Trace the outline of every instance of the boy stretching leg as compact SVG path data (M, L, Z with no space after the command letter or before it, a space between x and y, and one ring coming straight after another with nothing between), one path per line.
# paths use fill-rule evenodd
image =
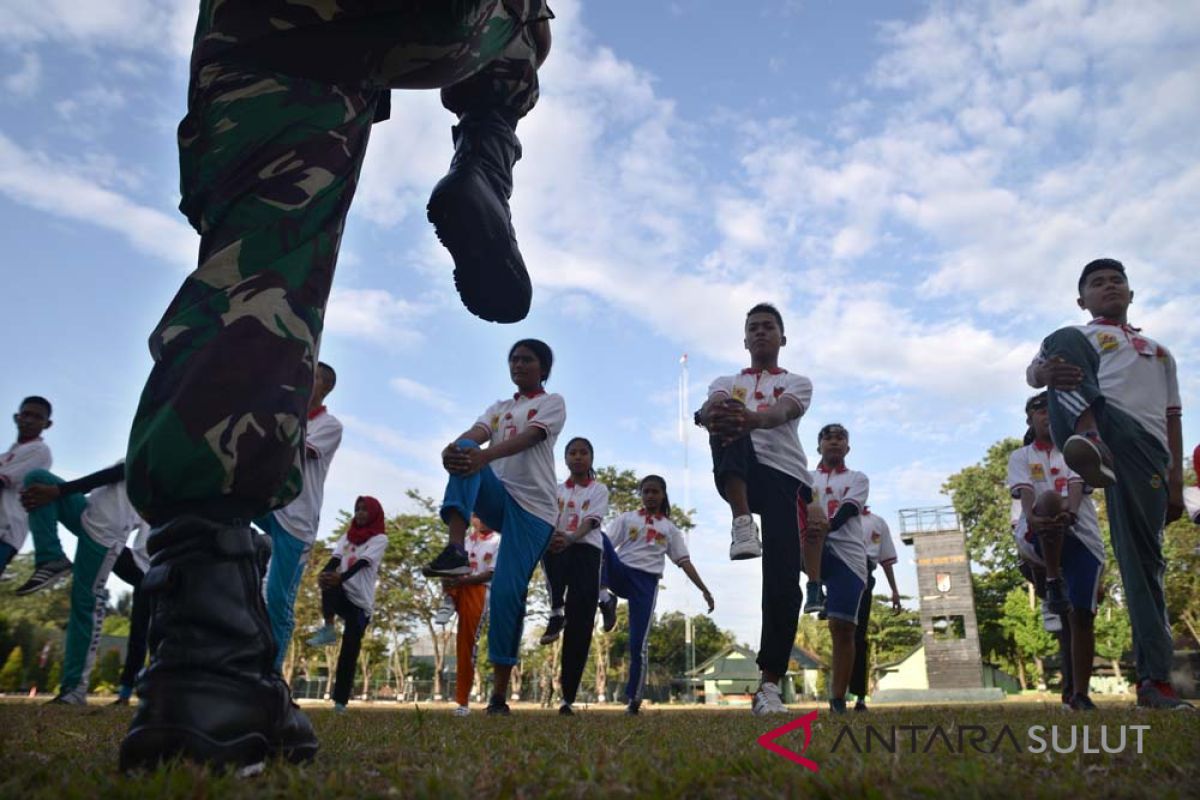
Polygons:
M811 404L812 384L808 378L791 374L778 366L779 351L786 343L782 318L776 307L762 302L748 312L744 328L744 344L751 357L751 366L735 375L718 378L709 387L708 399L694 419L709 431L717 490L730 506L734 517L730 555L733 560L762 557L762 629L757 663L761 670L761 684L751 707L755 715L788 713L781 699L779 682L785 674L796 632L803 596L798 582L802 565L809 572L809 603L819 598L820 554L827 522L818 504L812 504L812 480L797 432L798 421ZM763 522L762 543L751 513L760 513Z
M1181 516L1183 509L1181 406L1174 358L1166 348L1129 324L1127 310L1133 298L1122 263L1112 259L1096 259L1085 266L1078 281L1078 305L1093 316L1088 324L1063 328L1047 337L1026 374L1032 387L1047 386L1052 437L1070 467L1091 486L1105 489L1112 541L1126 595L1131 620L1138 681L1138 707L1170 709L1192 708L1177 696L1169 681L1174 648L1164 599L1163 527Z

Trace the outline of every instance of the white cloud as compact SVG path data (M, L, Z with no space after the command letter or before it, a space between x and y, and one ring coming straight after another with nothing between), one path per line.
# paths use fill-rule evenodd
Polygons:
M394 377L389 382L389 386L396 392L402 396L415 401L423 405L448 415L453 415L457 413L457 404L451 400L446 392L440 391L429 385L404 377Z
M4 86L7 91L22 97L31 97L37 92L41 85L42 73L42 61L38 54L30 49L20 53L21 66L4 78Z
M136 249L150 256L186 269L194 268L198 242L196 234L178 216L147 207L58 165L56 160L41 152L23 149L0 131L0 192L17 202L51 215L99 226L123 237Z
M335 286L332 292L327 306L324 331L335 335L361 339L393 347L406 347L422 340L423 335L414 324L427 312L423 307L395 296L386 290L342 288Z
M106 46L124 49L151 51L161 50L165 44L173 56L186 56L189 52L196 19L196 3L189 0L110 0L82 3L71 0L0 0L0 17L6 21L0 29L0 41L23 44L51 43L87 47Z

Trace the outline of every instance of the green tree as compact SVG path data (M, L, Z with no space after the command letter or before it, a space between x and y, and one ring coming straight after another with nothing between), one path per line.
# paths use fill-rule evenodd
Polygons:
M687 656L685 633L686 618L682 612L672 611L661 615L652 625L649 638L654 670L651 676L657 683L665 683L685 672ZM692 617L696 664L700 663L736 642L733 632L720 630L709 616L701 614Z
M905 609L898 613L893 613L890 602L890 596L875 595L871 598L872 606L868 629L868 675L872 675L875 666L897 660L909 654L922 640L923 635L920 624L920 617L917 612Z
M972 575L981 652L987 658L1023 673L1024 666L1015 650L1015 645L1003 624L1005 600L1010 593L1025 583L1018 570L1019 558L1012 534L1011 517L1012 498L1007 485L1007 468L1009 456L1022 445L1016 438L1006 438L990 446L981 462L967 467L950 476L942 486L942 492L949 495L965 533L968 558L973 564Z
M1019 559L1013 538L1010 516L1012 498L1007 485L1007 468L1009 456L1022 445L1018 439L1006 438L992 445L988 450L982 462L967 467L949 477L942 486L942 492L950 496L966 536L966 547L969 558L986 572L1013 572L1017 570Z
M92 672L90 681L89 690L94 691L105 689L111 691L119 681L122 667L122 656L120 650L116 648L109 648L100 655Z
M1200 526L1191 522L1185 514L1181 519L1168 526L1164 535L1164 553L1166 560L1165 584L1167 604L1172 621L1180 623L1175 632L1177 636L1186 635L1191 641L1187 644L1192 648L1200 647ZM1196 474L1189 468L1185 476L1185 484L1196 486Z
M1098 608L1094 625L1095 637L1095 650L1097 655L1111 662L1115 677L1124 678L1120 662L1122 658L1132 647L1132 632L1128 610L1109 594Z
M1028 658L1034 662L1039 687L1044 686L1046 677L1043 658L1058 651L1058 643L1054 635L1045 630L1039 606L1033 594L1031 585L1010 590L1004 602L1004 616L1001 621L1001 625L1012 640L1018 657L1018 677L1024 690L1028 683L1026 676L1025 663Z
M9 692L19 691L23 685L24 665L22 648L18 645L11 650L3 666L0 670L0 691Z

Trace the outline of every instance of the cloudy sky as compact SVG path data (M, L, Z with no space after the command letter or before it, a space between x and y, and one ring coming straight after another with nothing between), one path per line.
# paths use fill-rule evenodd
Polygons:
M769 299L784 311L788 336L783 366L811 377L817 388L800 436L811 454L819 425L838 419L852 431L851 464L872 477L872 506L897 528L898 509L947 503L939 488L947 475L979 459L991 442L1023 431L1024 367L1045 332L1085 318L1074 304L1077 271L1091 257L1114 256L1126 262L1137 296L1130 318L1173 349L1181 370L1188 449L1199 440L1196 308L1200 307L1200 13L1192 2L889 2L557 0L554 52L542 71L543 100L518 129L526 154L516 169L515 221L536 289L530 319L507 329L475 320L458 307L448 259L423 217L424 200L451 157L450 119L434 93L395 93L393 118L375 129L345 238L321 356L340 371L329 406L347 428L327 484L324 532L358 493L376 494L392 512L404 508L406 488L439 495L443 479L437 452L493 400L511 392L504 355L516 337L544 338L558 358L549 388L565 395L570 413L565 436L586 435L596 444L598 463L666 474L676 503L689 496L700 524L691 541L696 563L717 597L716 621L750 643L758 637L758 562L727 562L728 520L708 477L705 439L689 427L690 482L677 426L679 357L690 355L690 406L697 406L710 379L745 365L740 326L750 304ZM179 215L174 128L183 112L194 0L0 1L0 232L4 251L0 333L7 342L0 404L39 392L55 402L55 470L71 478L119 458L149 361L145 338L195 259L196 238ZM669 569L659 609L701 610L701 601L680 574ZM900 589L915 594L911 549L901 547Z

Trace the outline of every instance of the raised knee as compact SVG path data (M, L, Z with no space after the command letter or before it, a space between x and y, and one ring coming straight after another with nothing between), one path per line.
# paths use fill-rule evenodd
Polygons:
M47 470L43 469L35 469L28 472L23 480L23 485L27 487L34 484L51 485L55 485L61 482L54 474Z

